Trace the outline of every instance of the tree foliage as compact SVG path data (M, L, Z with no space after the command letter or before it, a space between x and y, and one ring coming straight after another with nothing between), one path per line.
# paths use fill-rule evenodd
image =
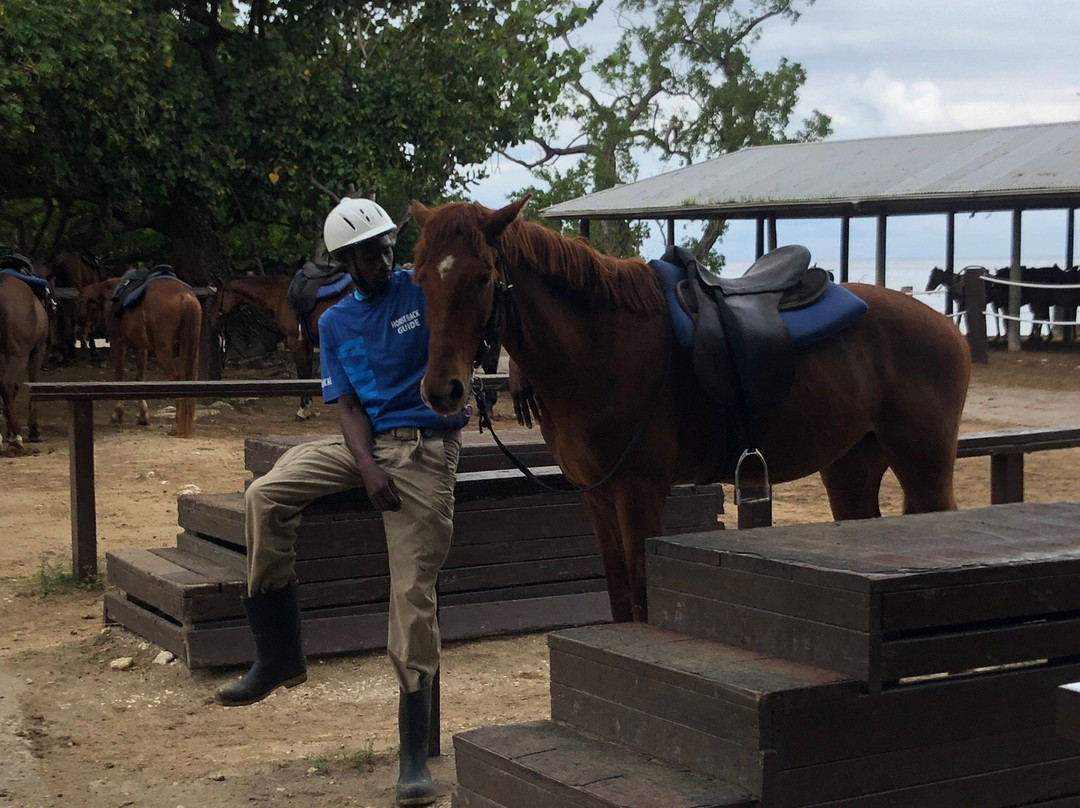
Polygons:
M583 23L590 12L571 1L421 0L374 5L336 0L257 0L251 3L172 0L5 0L0 3L0 163L10 167L0 178L0 241L35 241L23 248L92 247L150 231L185 275L198 282L270 259L287 260L305 255L335 197L355 190L378 198L393 215L401 215L410 196L436 201L477 177L458 167L482 164L492 152L525 140L537 118L550 121L561 86L577 77L580 55L571 51L553 52L551 45ZM28 210L35 227L25 227Z
M750 146L825 137L831 131L828 117L815 110L797 131L791 131L791 118L806 76L802 66L783 58L773 69L759 69L751 56L766 23L776 20L798 21L801 6L810 6L811 0L623 0L618 5L621 35L610 53L599 55L586 50L587 66L580 79L569 82L560 103L560 120L576 122L574 130L549 125L532 140L540 156L530 161L506 155L531 168L546 188L526 189L550 204L636 180L640 158L646 155L681 166ZM595 222L590 239L604 251L626 254L638 251L645 226L614 222ZM723 224L716 222L693 244L700 254L709 251ZM564 168L566 157L577 158L572 168Z

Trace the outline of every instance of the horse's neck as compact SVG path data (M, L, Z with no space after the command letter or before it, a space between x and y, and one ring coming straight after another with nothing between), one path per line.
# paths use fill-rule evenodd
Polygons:
M240 300L275 315L284 298L284 292L276 283L264 282L234 284L232 288L233 292Z

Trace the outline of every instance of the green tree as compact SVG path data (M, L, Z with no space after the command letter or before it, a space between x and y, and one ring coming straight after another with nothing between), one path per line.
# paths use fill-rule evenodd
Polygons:
M549 47L585 21L590 12L568 0L480 0L468 3L434 0L371 5L335 0L257 0L253 3L168 0L5 0L0 5L0 164L11 167L0 176L0 222L16 223L0 234L0 241L31 239L38 248L90 247L148 231L186 278L199 282L271 259L287 260L306 255L335 196L355 191L376 197L396 216L411 196L437 201L477 176L459 167L480 164L493 152L524 140L538 115L546 120L563 84L578 75L579 55Z
M767 23L779 18L794 24L809 0L623 0L617 6L622 33L613 51L600 57L586 49L587 66L582 77L569 82L560 104L558 125L546 125L531 141L540 156L530 160L506 156L531 169L545 187L528 188L545 205L637 180L640 155L648 154L681 166L750 146L789 141L819 139L830 134L830 118L816 111L792 133L791 117L806 76L802 66L783 58L773 70L761 70L752 63L752 51ZM637 253L646 225L621 222L593 222L591 240L602 250L618 254ZM723 221L713 221L692 245L700 257L706 256L725 227ZM576 125L570 137L562 136L570 120ZM568 170L562 158L576 158Z

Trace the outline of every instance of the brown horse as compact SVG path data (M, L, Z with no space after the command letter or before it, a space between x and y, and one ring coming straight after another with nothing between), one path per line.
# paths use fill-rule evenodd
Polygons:
M662 534L662 507L673 483L706 483L723 479L728 450L724 414L706 397L695 378L691 356L674 344L659 281L644 261L603 256L582 239L570 239L517 218L525 199L495 211L475 204L453 203L431 210L414 201L412 211L423 232L416 249L415 278L426 294L425 316L431 332L427 370L421 386L426 401L437 413L457 413L466 403L474 355L493 311L503 345L531 384L540 407L542 433L567 479L579 487L590 486L617 469L609 482L582 494L601 547L613 617L619 621L647 619L644 538ZM809 346L800 354L791 390L760 420L758 447L767 459L772 482L790 481L820 471L834 516L843 519L880 516L879 489L885 470L891 468L903 487L905 513L954 509L953 476L958 430L970 373L970 356L965 342L947 318L901 292L853 283L846 288L869 304L869 311L845 331ZM502 285L496 263L502 250L508 290ZM640 439L618 466L635 435Z
M284 337L287 349L296 366L297 378L303 379L314 378L314 350L319 344L318 319L324 311L353 291L351 286L337 295L318 302L307 318L307 325L302 329L297 313L287 299L286 294L292 280L290 276L232 278L225 283L218 316L227 320L239 304L245 303L271 315ZM310 396L302 396L296 416L297 420L306 420L317 415Z
M138 303L114 316L109 312L111 295L120 279L111 279L85 287L81 293L85 318L103 317L106 321L116 380L123 381L125 373L126 348L133 347L136 351L136 380L145 381L149 351L153 350L158 364L171 381L197 380L198 356L202 323L202 307L196 295L188 285L173 277L161 277L150 280ZM193 430L195 399L178 399L176 403L176 419L173 433L178 437L191 437ZM149 424L147 401L140 400L137 422L140 426ZM119 425L123 419L123 403L117 401L111 421Z
M28 284L9 274L0 274L0 391L6 423L6 438L16 446L22 443L21 426L16 413L16 401L22 381L27 378L31 383L38 380L46 349L49 325L47 312ZM40 440L36 401L30 400L28 411L28 439L32 442ZM0 444L4 440L0 434Z

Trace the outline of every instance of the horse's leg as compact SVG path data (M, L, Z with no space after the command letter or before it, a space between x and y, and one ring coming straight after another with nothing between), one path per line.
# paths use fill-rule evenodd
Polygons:
M47 341L41 341L30 355L28 366L28 379L31 384L38 381L47 348ZM41 438L37 412L37 400L28 397L28 441L33 442L40 442Z
M821 477L827 492L833 517L837 521L877 517L881 516L879 499L881 482L888 467L888 463L875 436L870 434L857 444L853 449L820 472Z
M2 399L4 414L6 422L6 435L10 443L19 447L22 443L21 431L16 412L16 400L18 389L18 385L16 381L14 368L21 357L14 356L10 358L6 367L0 369L3 373L0 377L0 399Z
M125 376L125 346L122 341L122 337L119 332L113 333L113 329L110 329L109 338L114 367L114 381L123 381ZM118 400L115 404L111 422L117 425L122 425L124 412L124 405L122 400Z
M310 341L302 338L298 335L288 335L286 339L287 348L295 364L298 379L305 379L312 378L312 370L314 361L313 348ZM296 420L303 421L313 417L317 414L314 410L311 396L301 396L299 408L295 415Z
M137 381L145 381L147 369L149 348L140 348L137 352L136 377ZM148 412L148 406L146 400L139 400L138 405L138 410L137 425L144 426L149 425Z
M645 539L663 534L663 510L670 486L646 480L627 480L616 483L616 498L623 553L628 573L631 604L631 619L636 622L647 622L647 601L645 551Z
M624 556L619 524L619 516L614 498L606 493L598 490L583 494L582 498L584 502L596 535L604 568L612 616L615 622L629 622L634 619L632 594L630 590L630 581Z

